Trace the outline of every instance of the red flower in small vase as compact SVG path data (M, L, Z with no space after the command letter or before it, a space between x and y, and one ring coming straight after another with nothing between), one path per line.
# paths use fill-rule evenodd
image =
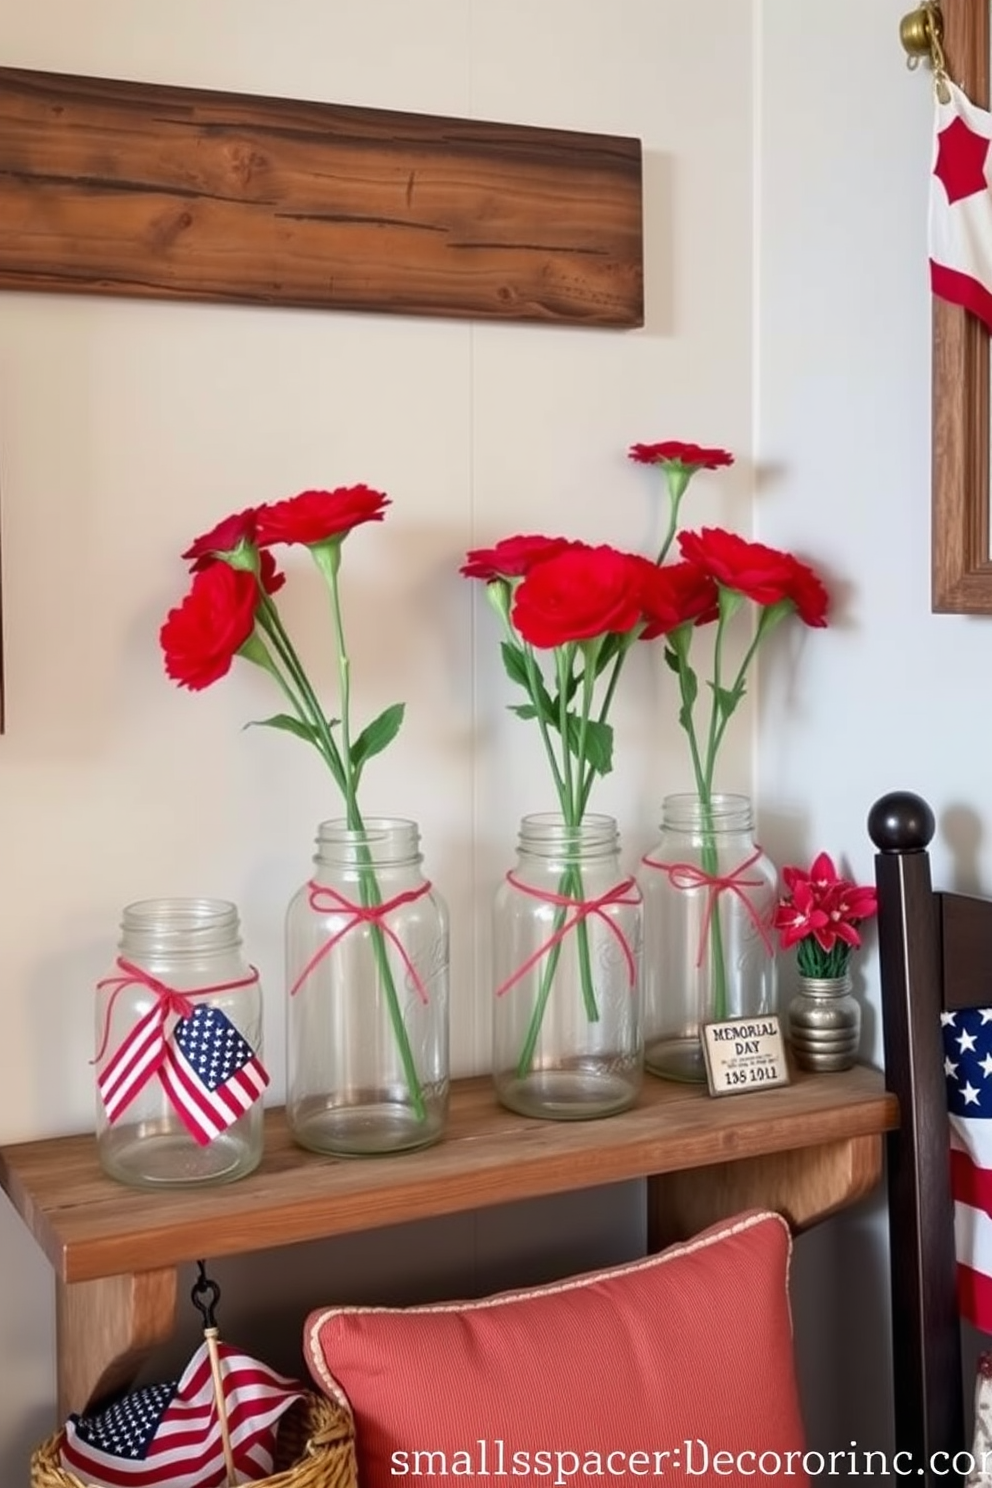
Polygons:
M355 527L365 522L382 520L391 498L363 484L329 490L307 490L291 498L256 508L256 541L259 547L268 547L279 543L313 546L344 538Z
M512 616L513 624L526 642L543 650L606 635L630 632L642 617L637 571L628 555L608 546L589 548L577 544L532 567L515 592Z
M499 541L493 547L469 550L459 572L464 576L489 581L500 578L509 579L524 577L536 563L553 557L568 548L582 546L565 538L536 535L515 535Z
M212 562L193 575L191 588L179 606L170 610L159 632L166 673L172 680L192 690L202 690L225 675L229 670L235 656L253 634L260 593L258 582L250 570L235 568L225 562Z
M797 965L804 976L833 977L845 974L851 951L862 943L857 924L872 917L877 911L877 899L874 887L860 886L838 874L835 864L827 853L819 853L808 871L792 866L782 869L788 893L777 908L774 924L779 931L783 950L798 946Z
M691 469L715 469L732 465L735 459L731 453L721 448L700 446L696 444L677 441L667 441L652 443L634 443L628 451L630 459L638 463L651 465L672 463L676 462Z

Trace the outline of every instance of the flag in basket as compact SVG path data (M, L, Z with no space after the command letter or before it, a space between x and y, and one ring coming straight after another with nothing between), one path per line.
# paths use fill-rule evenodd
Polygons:
M932 293L973 313L992 330L992 197L990 147L992 139L992 114L974 104L956 84L944 77L936 108L929 214L929 250Z
M217 1488L229 1479L208 1345L205 1341L192 1357L180 1380L137 1389L92 1415L71 1415L66 1424L61 1454L62 1466L100 1488ZM252 1482L271 1474L278 1423L287 1408L306 1395L303 1386L276 1373L228 1344L217 1342L230 1448L239 1483Z

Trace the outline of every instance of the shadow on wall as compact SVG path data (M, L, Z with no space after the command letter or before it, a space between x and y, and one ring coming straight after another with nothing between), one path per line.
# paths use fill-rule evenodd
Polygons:
M891 1309L885 1245L879 1239L886 1226L885 1194L880 1191L844 1213L843 1221L828 1221L796 1239L792 1276L794 1330L798 1345L799 1385L809 1450L823 1453L856 1451L859 1466L865 1451L880 1451L890 1455L894 1449L891 1377ZM837 1369L837 1359L849 1360L846 1370Z
M424 1221L247 1256L207 1260L207 1271L222 1289L216 1317L222 1337L255 1354L283 1373L309 1380L302 1361L302 1326L309 1311L329 1304L393 1306L422 1302L463 1299L540 1283L644 1255L645 1235L643 1184L632 1182L571 1194L501 1206L492 1210ZM178 1328L175 1338L149 1361L141 1377L147 1381L172 1378L180 1371L200 1340L201 1318L187 1299L197 1276L195 1265L181 1269Z

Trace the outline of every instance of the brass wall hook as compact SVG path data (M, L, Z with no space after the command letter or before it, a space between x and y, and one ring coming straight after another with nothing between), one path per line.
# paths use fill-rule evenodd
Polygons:
M900 24L900 39L907 54L910 66L916 66L921 58L929 57L933 60L934 52L940 50L943 34L943 19L938 4L926 3L902 17Z
M942 44L943 34L943 17L936 0L926 0L917 9L905 15L900 22L900 38L907 55L907 66L914 70L924 58L929 59L933 76L936 96L943 105L950 101L950 92Z

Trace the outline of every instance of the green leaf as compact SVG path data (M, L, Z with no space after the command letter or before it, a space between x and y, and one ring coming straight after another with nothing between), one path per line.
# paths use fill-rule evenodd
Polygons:
M313 726L291 715L279 714L266 719L249 721L244 727L267 727L287 732L312 744L317 744L317 735Z
M584 757L580 753L580 742L581 726L580 721L575 715L569 714L567 723L568 739L568 747L571 753L583 763L587 764L599 775L605 775L611 772L613 765L613 728L609 725L592 719L587 723L584 742Z
M522 648L504 640L500 647L504 668L510 680L523 688L529 694L531 690L526 659Z
M666 645L663 653L665 661L670 670L676 673L680 672L680 660L678 655L671 647Z
M509 711L521 719L528 720L536 718L537 714L536 708L530 703L525 705L509 705Z
M400 702L389 706L362 730L357 739L352 743L351 752L353 767L357 773L369 759L382 752L392 741L398 733L404 719L405 705Z
M745 687L742 679L739 685L732 689L716 687L711 683L709 684L714 694L718 710L722 719L729 718L733 713L745 694Z

